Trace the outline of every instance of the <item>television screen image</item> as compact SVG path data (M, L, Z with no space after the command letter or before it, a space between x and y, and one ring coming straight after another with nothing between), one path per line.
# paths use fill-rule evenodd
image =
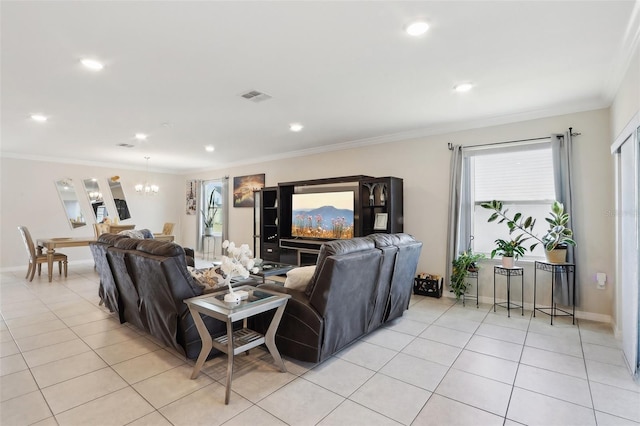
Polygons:
M354 191L341 191L335 192L292 194L292 226L291 233L292 237L331 239L349 239L354 237Z

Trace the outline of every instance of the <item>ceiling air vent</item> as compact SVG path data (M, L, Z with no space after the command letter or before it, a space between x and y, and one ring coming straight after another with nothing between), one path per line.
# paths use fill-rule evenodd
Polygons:
M260 102L265 101L272 98L270 95L254 90L252 90L241 95L241 97L256 103Z
M117 146L125 148L134 148L135 146L135 145L127 143L119 143L121 144L117 144Z

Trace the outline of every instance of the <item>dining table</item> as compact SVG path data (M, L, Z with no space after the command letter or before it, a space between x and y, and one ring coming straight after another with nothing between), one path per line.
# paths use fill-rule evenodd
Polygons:
M56 238L47 238L37 239L37 246L40 247L46 248L47 261L48 265L48 279L50 283L52 281L53 265L54 256L56 248L73 247L89 246L90 243L96 241L96 237L58 237Z

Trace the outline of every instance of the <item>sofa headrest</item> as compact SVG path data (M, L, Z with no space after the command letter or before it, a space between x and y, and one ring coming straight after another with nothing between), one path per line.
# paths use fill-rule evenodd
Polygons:
M107 233L103 233L105 234L102 234L98 237L97 242L112 245L117 241L124 238L129 238L125 236L117 234Z
M374 242L376 247L396 246L416 242L416 240L410 235L405 233L387 234L382 233L378 233L366 236Z
M358 237L353 239L341 240L335 240L325 243L321 246L316 265L318 266L315 271L304 293L309 297L310 297L318 279L322 271L322 266L327 258L331 256L357 252L374 249L375 249L374 241L365 237Z
M374 242L368 238L364 237L359 238L357 238L342 240L336 240L325 243L321 246L320 254L318 258L350 253L360 251L376 248Z
M121 236L122 238L118 240L114 243L114 247L119 249L128 250L135 250L140 240L131 238L125 236Z
M144 239L142 240L138 240L137 250L146 253L158 256L171 257L175 257L179 256L184 257L185 255L184 249L179 245L172 242L160 241L152 239Z

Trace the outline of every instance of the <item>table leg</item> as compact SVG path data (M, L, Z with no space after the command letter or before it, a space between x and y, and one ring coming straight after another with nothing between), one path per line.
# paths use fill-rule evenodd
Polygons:
M275 335L277 330L285 308L286 304L284 304L278 307L273 318L265 335L265 343L268 349L274 360L275 364L279 367L282 372L287 372L286 368L277 348L275 342Z
M231 388L233 370L234 352L233 324L233 323L229 318L227 321L227 333L228 349L227 355L228 359L227 368L226 388L225 395L225 405L229 404Z
M494 268L493 286L493 302L494 314L496 311L496 273Z
M51 248L47 249L47 253L48 273L48 281L52 283L53 265L53 264L55 249Z
M537 260L534 265L534 288L533 307L533 316L535 319L536 315L536 297L537 277Z
M190 312L194 320L196 327L201 338L202 344L202 348L194 367L191 377L191 379L195 379L198 375L200 370L204 364L212 348L212 340L211 336L202 319L200 313L190 307Z
M524 315L524 275L524 271L523 274L521 278L521 311L523 317Z
M507 304L508 316L510 319L510 275L507 275Z

